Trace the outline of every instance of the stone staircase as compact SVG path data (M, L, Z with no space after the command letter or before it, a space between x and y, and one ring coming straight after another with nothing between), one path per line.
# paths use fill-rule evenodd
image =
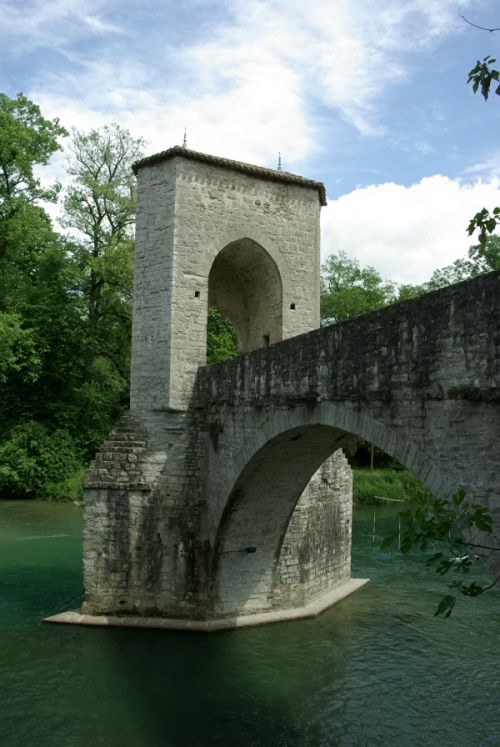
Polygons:
M148 491L152 490L151 470L147 457L147 437L144 431L128 411L121 418L106 441L102 444L88 470L84 485L86 489L110 489Z

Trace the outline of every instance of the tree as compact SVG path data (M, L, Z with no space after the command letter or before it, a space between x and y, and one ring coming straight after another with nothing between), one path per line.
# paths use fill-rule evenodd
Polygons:
M32 204L39 199L54 201L58 191L58 185L42 189L40 180L34 176L34 166L47 164L50 158L60 147L58 138L67 134L66 130L60 125L58 119L48 120L43 117L38 106L21 94L15 99L10 99L5 93L0 93L0 216L2 220L11 215L23 202Z
M38 377L41 363L41 359L32 330L23 328L22 319L19 314L13 313L0 312L0 383L5 383L13 371L24 379L33 383Z
M49 217L38 201L56 199L59 185L43 188L34 173L35 166L44 166L60 146L57 139L67 133L58 121L45 119L36 105L21 94L14 100L0 93L0 442L0 483L2 494L34 495L41 490L41 485L64 480L79 462L81 455L75 440L63 425L65 418L64 400L70 398L75 369L77 331L79 320L71 290L75 278L69 263L65 243L54 231ZM51 492L47 487L42 494L47 495Z
M322 323L329 323L338 322L374 310L382 308L397 299L396 285L391 282L384 281L376 270L372 266L361 267L358 260L349 258L345 252L339 250L339 254L331 254L322 267L321 282L321 315Z
M51 121L43 117L38 106L19 93L15 100L0 92L0 267L3 282L0 286L0 308L6 308L6 293L31 266L38 256L54 238L50 221L45 211L36 202L40 200L54 201L59 188L57 184L43 189L39 178L34 177L34 167L47 164L49 159L60 147L58 138L67 134L57 119Z
M85 461L91 458L128 400L128 375L135 196L131 163L141 156L142 141L134 140L128 132L114 125L88 134L74 132L69 168L73 180L65 194L63 223L70 233L66 238L54 233L48 216L35 200L55 195L56 189L46 194L32 177L32 165L44 162L58 145L25 135L25 142L42 142L40 153L25 148L19 165L12 161L5 170L10 180L6 189L12 208L1 215L0 230L6 249L0 259L0 330L3 334L0 349L0 487L10 495L58 496L65 492L64 482L72 479L71 491L81 476ZM54 132L41 117L32 126ZM23 111L39 112L31 102L23 102ZM16 153L13 145L4 152ZM8 132L18 133L13 124Z
M490 538L492 531L492 518L487 509L477 504L471 504L466 501L464 491L459 491L449 500L436 499L426 495L417 496L412 502L412 507L400 513L401 523L401 534L399 528L383 540L382 548L386 548L396 542L400 543L400 551L405 555L415 548L425 553L431 552L427 562L442 576L452 573L457 577L447 585L453 594L444 595L434 614L449 617L456 603L457 595L476 597L493 588L500 580L500 575L487 582L483 581L484 573L484 562L500 551L500 547ZM469 577L476 573L476 578L469 583Z
M233 326L226 316L217 308L209 306L208 310L207 333L207 364L219 362L230 359L236 356L238 352L238 344L236 334Z
M82 329L79 343L82 349L81 380L75 391L74 414L78 416L86 456L90 458L128 401L133 262L134 246L133 226L135 219L135 180L131 168L133 162L142 156L143 140L133 138L128 131L115 124L89 133L73 132L68 168L72 181L65 194L63 224L68 230L71 243L71 260L77 272L77 281L73 291L75 302L79 308Z
M500 235L491 235L486 237L485 242L473 245L468 249L468 258L459 258L449 265L434 271L429 281L420 287L424 293L441 288L457 282L463 281L500 268Z

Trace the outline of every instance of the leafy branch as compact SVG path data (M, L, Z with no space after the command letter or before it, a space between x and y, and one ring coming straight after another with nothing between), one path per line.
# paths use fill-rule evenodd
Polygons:
M486 101L490 93L490 89L494 81L500 81L500 72L490 67L497 61L488 55L481 60L477 60L476 65L469 71L468 75L467 84L472 83L473 92L476 93L480 89L481 94ZM495 94L500 95L500 83L494 91Z
M399 540L401 552L406 556L413 548L427 553L431 548L438 551L432 553L427 561L429 566L433 566L438 574L443 576L449 573L464 576L473 571L480 571L479 564L496 552L500 552L500 548L493 544L485 543L484 538L492 534L492 517L486 508L477 504L471 504L465 500L465 492L461 489L449 501L422 495L413 501L414 507L401 512L401 536L398 529L385 538L381 547L387 548ZM449 617L455 605L458 594L470 597L477 597L492 588L500 579L500 574L489 583L482 583L475 580L469 583L461 578L455 579L448 584L448 588L455 593L446 595L440 602L434 614Z
M479 230L479 236L478 240L480 245L484 248L486 244L489 235L493 233L500 224L500 207L496 207L490 212L485 208L475 214L474 216L470 221L466 232L471 236L475 230Z
M469 71L468 75L467 84L472 83L472 88L475 95L479 89L486 102L493 84L500 81L500 71L491 67L497 60L488 55L481 60L478 60L473 68ZM500 224L500 207L496 207L490 212L485 208L478 212L470 221L467 230L468 234L472 235L476 229L479 229L479 242L482 247L485 246L488 235L493 233ZM500 27L488 29L472 23L459 12L459 15L469 24L478 28L492 32L500 30ZM494 90L495 94L500 95L500 82Z

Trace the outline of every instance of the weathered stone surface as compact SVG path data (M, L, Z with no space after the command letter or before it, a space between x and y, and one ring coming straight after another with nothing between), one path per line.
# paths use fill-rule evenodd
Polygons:
M274 603L282 607L298 607L323 594L338 583L351 579L352 478L352 472L340 448L320 466L310 481L295 507L288 525L281 547L273 592Z
M182 157L176 150L173 157L139 169L136 244L136 264L132 346L131 409L186 410L198 368L206 363L206 327L208 298L228 312L237 326L244 351L316 328L319 324L319 202L317 189L292 182L273 181L235 169Z
M173 155L146 163L140 169L131 408L99 452L87 478L84 558L87 614L232 622L242 615L272 615L313 604L350 578L351 476L340 448L351 433L371 441L406 465L435 494L443 497L463 487L469 499L490 506L500 535L500 304L500 273L495 273L332 327L317 330L319 287L319 206L317 186L262 178L256 173L182 155L178 148ZM230 362L204 367L208 300L226 310L237 326L243 354Z

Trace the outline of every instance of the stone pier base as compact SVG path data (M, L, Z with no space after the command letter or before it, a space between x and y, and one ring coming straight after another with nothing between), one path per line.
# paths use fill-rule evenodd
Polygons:
M249 627L276 622L282 622L315 617L330 607L336 604L368 583L368 579L351 579L302 607L269 611L260 613L201 621L197 620L169 619L157 617L134 617L98 616L82 614L78 611L67 611L47 618L43 621L47 623L72 624L91 626L143 628L195 632L214 632L245 627Z

